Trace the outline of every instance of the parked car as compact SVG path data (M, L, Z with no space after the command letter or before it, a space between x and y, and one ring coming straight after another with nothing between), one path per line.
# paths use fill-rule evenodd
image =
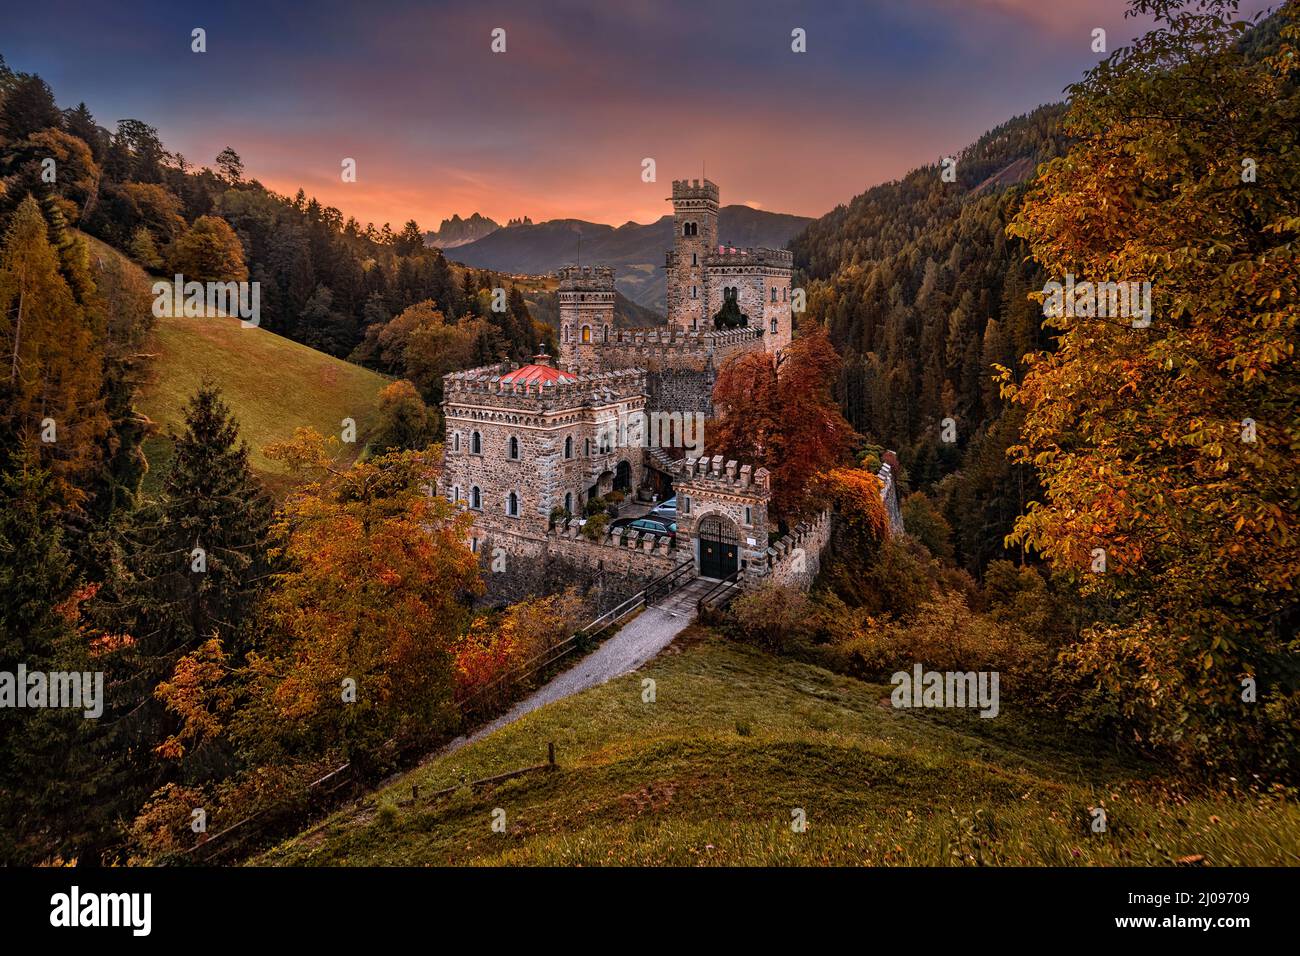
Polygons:
M647 516L635 519L626 518L617 520L612 523L611 529L623 534L629 534L637 532L644 532L671 539L675 539L676 527L677 523L656 517Z
M677 500L675 494L658 505L650 511L650 516L666 519L670 521L674 521L676 517L677 505Z

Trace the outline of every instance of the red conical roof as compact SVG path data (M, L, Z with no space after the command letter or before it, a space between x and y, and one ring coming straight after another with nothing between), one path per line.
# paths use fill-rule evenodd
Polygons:
M527 384L562 381L569 382L578 380L574 374L556 368L551 365L551 357L544 352L534 356L534 363L527 365L503 375L500 381L504 384L512 384L523 383Z

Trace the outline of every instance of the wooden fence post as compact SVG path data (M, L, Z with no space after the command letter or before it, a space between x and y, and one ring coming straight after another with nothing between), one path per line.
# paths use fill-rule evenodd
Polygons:
M548 764L554 766L556 762L555 757L555 746L553 741L548 743Z

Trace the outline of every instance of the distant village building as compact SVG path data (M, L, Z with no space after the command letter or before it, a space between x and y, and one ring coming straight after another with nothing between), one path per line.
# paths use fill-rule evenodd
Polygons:
M780 352L792 342L791 254L785 250L729 248L718 244L719 187L705 179L672 184L674 248L667 253L668 315L665 327L616 329L614 271L604 266L570 266L559 271L559 356L538 355L526 366L492 366L446 375L443 405L446 424L444 468L438 491L474 514L473 547L485 565L504 564L507 573L488 575L490 590L509 598L591 574L616 593L630 592L689 559L703 577L766 578L806 585L814 576L830 531L829 517L803 525L776 542L769 522L770 477L765 469L706 455L702 424L713 413L712 394L719 369L733 357L756 351ZM592 501L607 501L613 491L623 513L646 511L635 504L677 496L676 538L616 528L591 541L581 526Z

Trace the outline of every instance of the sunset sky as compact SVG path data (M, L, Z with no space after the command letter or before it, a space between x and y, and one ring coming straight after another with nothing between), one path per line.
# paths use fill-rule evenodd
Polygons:
M284 194L303 189L365 222L400 224L413 217L426 229L453 213L516 217L652 222L665 212L670 180L707 175L722 185L723 201L816 217L872 185L958 149L1011 116L1061 98L1062 89L1100 57L1090 50L1094 27L1106 28L1111 48L1129 40L1141 26L1123 18L1124 0L920 0L802 4L772 0L721 2L520 2L287 4L269 0L223 11L208 3L188 13L172 3L27 3L7 8L0 48L12 69L41 73L64 107L84 100L103 126L131 116L158 127L165 143L195 165L209 164L226 144L242 154L248 174ZM342 158L356 158L358 182L341 182ZM194 27L207 30L207 53L189 51ZM791 30L806 30L808 53L791 53ZM657 160L658 183L641 182L644 157ZM491 30L506 29L507 52L490 52Z

